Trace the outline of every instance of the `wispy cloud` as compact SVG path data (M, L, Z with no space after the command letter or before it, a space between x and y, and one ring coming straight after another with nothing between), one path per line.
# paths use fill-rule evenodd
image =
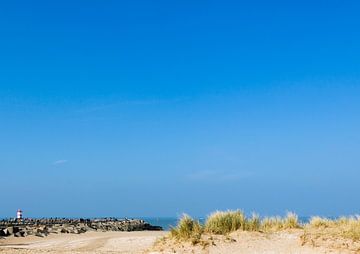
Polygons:
M162 99L160 99L154 98L156 99L142 99L124 100L120 100L116 102L113 102L101 104L89 105L79 109L75 110L75 113L92 113L94 112L112 110L122 106L141 106L165 104L171 103L175 103L183 101L187 99L187 98Z
M246 178L250 177L254 174L253 173L248 171L226 171L206 170L202 170L204 171L199 171L191 173L186 176L187 179L191 181L210 182L224 182L235 181Z
M53 162L52 165L59 165L64 164L68 162L68 160L61 159L63 160L58 160Z

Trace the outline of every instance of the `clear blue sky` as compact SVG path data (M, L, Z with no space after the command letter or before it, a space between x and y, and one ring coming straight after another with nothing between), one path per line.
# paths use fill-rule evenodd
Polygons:
M358 1L97 1L15 1L1 1L0 8L0 174L1 181L0 202L0 217L13 216L16 208L22 208L27 216L176 216L183 212L196 216L205 215L214 210L242 208L247 212L256 211L265 215L280 214L290 209L302 215L335 215L359 213L360 145L360 5Z

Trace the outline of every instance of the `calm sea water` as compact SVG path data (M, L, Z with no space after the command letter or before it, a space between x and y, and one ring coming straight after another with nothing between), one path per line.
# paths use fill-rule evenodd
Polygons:
M142 219L154 226L161 226L164 230L168 231L171 227L175 227L177 225L179 218L173 217L161 217L157 218L153 217L144 217L140 218ZM198 218L196 219L200 221L200 223L204 223L205 219L203 218Z

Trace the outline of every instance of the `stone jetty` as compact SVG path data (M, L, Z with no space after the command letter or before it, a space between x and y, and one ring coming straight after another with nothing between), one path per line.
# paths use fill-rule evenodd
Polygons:
M0 237L9 237L7 236L24 237L30 235L34 235L40 237L44 237L50 234L59 234L63 233L68 234L80 234L89 231L98 231L102 232L111 231L125 231L164 230L160 227L151 225L145 221L140 219L119 219L113 218L91 219L77 219L55 218L46 218L42 219L24 219L20 221L19 220L9 219L0 220Z

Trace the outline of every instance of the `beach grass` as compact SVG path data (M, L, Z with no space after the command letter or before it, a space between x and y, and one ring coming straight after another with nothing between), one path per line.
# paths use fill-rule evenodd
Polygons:
M248 231L264 233L273 233L285 230L300 229L304 230L304 239L311 239L311 236L333 236L333 237L350 239L354 241L360 241L360 216L342 217L335 219L322 218L317 216L311 218L309 222L303 224L299 222L298 217L295 213L289 212L283 217L278 216L274 217L266 217L262 218L257 214L247 217L242 210L230 210L226 211L217 211L209 215L203 224L187 215L183 215L177 226L171 229L170 233L170 237L179 241L189 241L194 244L201 242L202 235L222 235L226 236L235 231Z
M261 230L261 226L262 222L259 215L255 213L253 213L251 218L247 219L246 220L246 225L245 230L248 231L259 231Z
M240 209L235 211L218 211L210 215L207 219L204 226L205 230L203 231L210 233L226 235L227 234L239 230L248 231L269 232L290 229L301 228L301 225L298 220L298 216L294 213L290 212L284 217L266 217L261 220L259 215L253 213L252 217L248 218L245 215Z
M245 213L241 210L230 210L226 211L216 211L208 216L204 224L202 224L188 215L184 214L179 221L176 227L170 229L170 237L179 241L190 241L194 243L201 241L201 236L205 233L209 234L226 235L237 230L246 231L268 232L272 232L289 229L302 228L295 213L289 213L284 217L268 217L261 219L259 215L254 214L250 217L246 217Z
M210 233L219 234L225 235L231 232L241 229L242 230L244 230L248 227L246 226L247 222L245 214L240 210L235 210L237 211L217 211L211 214L207 219L204 226L206 232Z
M203 227L200 223L199 221L195 220L185 213L179 221L177 226L173 228L171 228L170 233L171 238L173 238L180 241L190 241L194 244L195 244L200 241L202 233L203 233Z
M346 238L350 239L354 241L360 241L360 216L356 215L358 216L342 217L333 220L316 216L311 218L309 222L305 228L308 233L312 232L313 234L324 235L324 234L333 236Z
M286 216L282 218L283 217L266 217L262 220L261 225L261 230L265 232L272 232L282 230L293 229L300 228L303 226L299 223L298 218L298 217L295 213L291 212L288 212Z

